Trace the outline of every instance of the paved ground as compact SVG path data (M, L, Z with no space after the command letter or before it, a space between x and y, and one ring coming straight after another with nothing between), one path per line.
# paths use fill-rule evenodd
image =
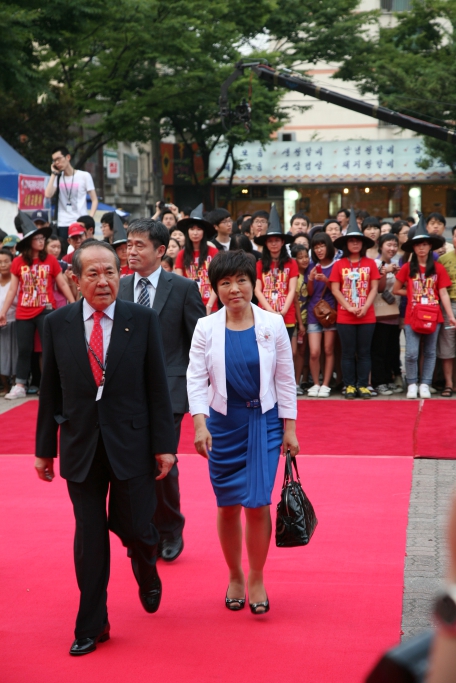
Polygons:
M446 571L446 548L445 535L449 504L456 482L456 460L415 459L414 463L407 535L404 582L404 594L402 624L403 637L408 638L431 626L430 611L434 596L442 585ZM10 402L0 398L0 414L29 400L38 400L33 398ZM405 398L404 393L391 397L380 397L372 400L396 400L396 398ZM339 394L335 394L334 398L338 397L343 398Z
M415 635L431 625L430 614L433 598L442 586L446 573L447 554L446 549L446 527L449 505L456 481L456 460L447 460L415 459L414 465L407 534L407 553L404 578L404 592L402 630L405 638Z

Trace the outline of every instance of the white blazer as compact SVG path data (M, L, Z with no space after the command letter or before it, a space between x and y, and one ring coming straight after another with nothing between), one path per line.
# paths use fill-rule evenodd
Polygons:
M191 415L202 414L209 417L209 406L223 415L227 415L227 398L225 356L226 309L224 307L214 314L199 319L194 331L190 352L190 360L187 372L187 388ZM296 389L291 344L282 316L261 309L251 303L254 316L254 324L259 353L260 369L260 398L262 413L269 411L277 402L279 418L296 420L297 410Z

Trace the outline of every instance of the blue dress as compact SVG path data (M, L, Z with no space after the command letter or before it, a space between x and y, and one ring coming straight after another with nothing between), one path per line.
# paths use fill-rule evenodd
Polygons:
M212 448L209 459L209 469L211 481L219 507L239 504L245 507L254 508L271 504L271 495L277 470L283 435L283 422L278 416L277 404L270 410L263 414L259 400L260 382L259 356L254 327L244 331L225 330L225 353L227 396L227 416L223 415L211 408L207 426L212 436Z

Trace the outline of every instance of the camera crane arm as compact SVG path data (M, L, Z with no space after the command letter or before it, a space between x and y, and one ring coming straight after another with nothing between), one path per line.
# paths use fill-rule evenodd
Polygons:
M238 62L234 72L222 83L220 99L220 114L224 127L228 130L234 125L241 123L249 130L250 126L250 107L245 100L233 110L229 107L228 92L229 86L239 77L243 75L245 68L249 68L261 79L275 86L280 86L345 108L409 130L450 143L456 144L456 131L451 130L407 115L402 114L381 106L365 102L316 85L309 80L293 75L285 70L278 71L269 66L265 60L254 62Z

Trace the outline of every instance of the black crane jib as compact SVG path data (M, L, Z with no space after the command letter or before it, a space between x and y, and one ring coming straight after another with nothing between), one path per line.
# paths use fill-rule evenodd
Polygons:
M450 143L456 144L456 131L451 130L413 117L399 113L379 105L371 104L339 93L314 84L309 80L284 72L279 72L262 62L238 62L235 71L222 85L220 101L220 111L223 121L242 123L246 124L246 105L245 101L239 108L239 114L229 109L227 92L230 84L243 73L244 68L251 68L258 77L272 85L279 86L308 95L316 98L406 129Z

